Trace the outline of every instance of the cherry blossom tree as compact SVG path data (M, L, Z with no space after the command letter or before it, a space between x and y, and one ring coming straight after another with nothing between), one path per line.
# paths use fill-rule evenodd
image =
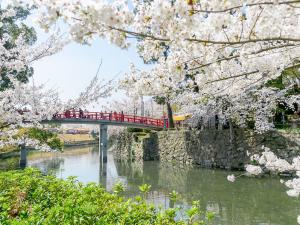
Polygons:
M270 106L274 106L276 101L284 96L283 91L275 91L271 88L263 88L265 83L277 77L286 69L299 65L300 21L299 23L300 1L296 0L262 0L244 1L240 0L228 1L213 0L173 1L160 0L146 1L138 0L132 1L133 7L123 0L108 2L103 0L95 1L66 1L33 0L29 2L39 8L41 15L38 21L45 30L49 30L58 21L64 21L73 40L84 44L96 36L106 39L122 48L127 48L130 44L130 39L137 38L138 52L146 62L154 59L157 63L151 71L141 71L138 91L147 94L149 90L156 95L171 92L174 100L183 102L187 95L193 99L193 104L184 104L186 110L196 114L206 106L203 102L208 98L215 106L219 106L220 98L230 103L230 117L235 118L237 114L249 115L248 108L253 106L253 99L269 97ZM256 128L261 131L271 128L268 116L275 110L268 106L268 110L260 108L260 99L251 115L255 115ZM126 78L127 82L134 82L132 78ZM169 57L164 57L167 51ZM259 93L253 95L255 91ZM239 112L244 109L243 113Z
M2 32L0 39L0 71L1 73L0 82L5 82L9 81L10 85L7 85L5 89L0 92L0 134L1 138L0 143L0 148L6 145L19 144L26 142L30 145L34 145L39 144L34 140L29 140L24 136L16 138L20 127L40 126L40 121L52 119L53 114L72 107L81 107L96 101L100 98L109 95L111 88L110 83L101 83L97 76L93 79L88 87L80 94L78 98L63 102L60 98L57 90L48 90L42 85L37 86L33 84L25 83L19 80L17 74L27 73L32 63L44 57L54 54L63 48L68 42L61 38L61 35L57 33L53 34L46 42L34 45L26 39L28 37L21 33L16 36L14 32ZM9 21L11 17L14 17L21 7L16 8L8 6L7 8L1 9L1 21ZM2 22L1 26L4 26Z

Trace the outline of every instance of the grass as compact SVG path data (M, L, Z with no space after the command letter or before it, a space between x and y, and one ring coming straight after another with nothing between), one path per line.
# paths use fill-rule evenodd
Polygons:
M91 136L93 135L87 134L58 134L58 136L62 141L67 142L73 142L90 141L94 141L95 139Z
M286 133L291 133L300 134L300 128L294 128L288 127L284 127L282 128L277 128L278 131Z
M11 146L6 146L2 148L0 148L0 154L3 153L14 152L12 151L18 150L18 147L13 145L9 145Z

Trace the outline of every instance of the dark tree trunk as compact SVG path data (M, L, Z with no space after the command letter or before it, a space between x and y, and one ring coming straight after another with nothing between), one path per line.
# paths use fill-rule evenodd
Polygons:
M168 101L166 102L168 115L169 128L174 128L173 111L172 113L172 110L171 105Z

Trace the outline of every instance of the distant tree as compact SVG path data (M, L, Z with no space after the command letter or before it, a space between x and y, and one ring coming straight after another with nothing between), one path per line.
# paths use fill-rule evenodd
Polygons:
M37 38L36 32L33 27L29 27L23 22L30 14L31 9L27 8L20 7L16 8L13 8L15 10L8 11L12 8L9 7L5 9L1 9L1 4L0 7L0 16L1 20L0 25L0 40L4 40L7 36L12 37L5 42L4 48L7 50L13 49L16 45L16 42L21 36L27 45L32 45L36 42ZM23 83L28 83L29 79L33 74L33 68L29 66L25 66L27 67L21 71L14 70L12 71L5 67L1 67L0 72L1 79L0 82L0 92L12 86L12 83L8 76L8 73L14 77L19 81ZM2 16L5 14L7 16ZM7 14L12 14L8 16Z
M27 133L29 138L35 139L39 141L44 144L46 143L49 147L53 149L62 150L64 145L62 141L58 138L57 134L53 133L49 131L37 128L31 128L25 131Z
M300 66L298 65L299 66L294 66L287 69L283 71L281 75L274 79L268 81L266 85L268 87L277 88L275 89L282 90L287 90L286 93L287 96L298 95L300 94ZM281 127L283 122L288 120L287 115L291 115L296 113L299 109L299 105L297 103L293 103L293 107L289 106L286 102L282 101L280 101L277 106L275 116L274 114L275 123Z

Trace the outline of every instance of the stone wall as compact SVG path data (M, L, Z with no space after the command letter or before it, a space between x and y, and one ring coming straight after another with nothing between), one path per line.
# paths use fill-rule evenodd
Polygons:
M290 161L294 157L300 155L300 133L270 132L262 135L254 133L253 131L237 129L231 134L229 130L214 130L192 131L163 131L150 134L142 138L137 138L134 134L124 133L119 136L126 137L125 141L120 137L116 146L115 155L121 160L147 160L178 161L185 164L189 164L207 167L233 169L240 169L244 168L244 164L249 162L248 151L250 154L259 153L262 145L269 147L280 157Z
M126 131L119 132L119 134L112 149L114 153L115 157L118 161L136 161L145 160L143 161L159 160L159 157L157 141L157 134L155 133L144 134L136 133L130 133Z
M116 140L115 144L112 148L113 151L116 159L119 160L132 160L132 145L135 144L134 138L133 137L133 133L129 133L125 131L121 131L123 132L120 132Z

